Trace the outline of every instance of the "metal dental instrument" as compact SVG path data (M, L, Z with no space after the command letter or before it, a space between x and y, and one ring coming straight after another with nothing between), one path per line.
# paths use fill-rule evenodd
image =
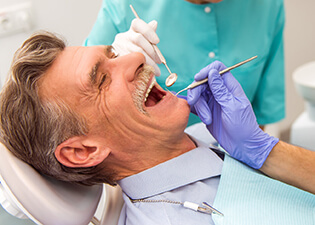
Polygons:
M234 65L223 70L218 73L221 75L227 72L244 64L258 57L256 56L254 56L250 58ZM184 91L195 87L207 82L208 80L208 78L205 78L205 79L195 82L191 84L185 88L176 93L175 97L176 96L180 93Z
M166 61L164 57L159 49L155 44L151 44L158 56L162 63L163 63L170 74L167 78L165 82L165 85L168 87L172 86L176 81L178 76L177 75L176 73L172 73L168 66L167 67ZM136 18L140 19L140 18L135 10L131 4L130 7L132 11Z
M205 206L207 211L210 211L210 213L214 213L220 215L220 216L224 216L224 214L219 211L207 203L205 202L201 203L204 205L202 206Z

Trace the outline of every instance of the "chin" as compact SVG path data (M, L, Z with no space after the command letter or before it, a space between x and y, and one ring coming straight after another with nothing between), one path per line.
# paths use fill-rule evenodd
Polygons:
M186 127L187 126L190 113L190 107L187 102L186 100L178 98L178 103L176 107L170 114L170 120L169 120L171 123L175 123L173 122L176 121L176 124L178 124L180 130L181 128L184 132L184 130Z

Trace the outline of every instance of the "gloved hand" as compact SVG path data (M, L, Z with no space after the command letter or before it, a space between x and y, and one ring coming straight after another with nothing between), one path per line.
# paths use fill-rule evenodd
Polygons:
M141 52L145 56L147 64L148 64L154 67L156 76L160 76L160 70L156 63L160 64L161 61L155 51L151 44L155 44L159 43L159 38L155 32L157 27L157 22L154 20L147 24L142 20L137 18L132 21L130 29L126 32L117 34L114 41L112 45L119 55L124 55L128 54L132 52Z
M195 77L196 82L208 77L208 82L192 89L188 89L187 100L192 109L207 126L207 128L220 145L234 158L243 162L253 168L258 169L262 166L275 144L280 140L271 136L264 132L260 129L251 105L241 86L229 71L221 76L218 72L226 68L221 62L216 61L201 70Z

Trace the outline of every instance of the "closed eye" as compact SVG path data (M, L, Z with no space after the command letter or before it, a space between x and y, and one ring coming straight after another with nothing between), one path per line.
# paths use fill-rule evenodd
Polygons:
M98 88L100 90L101 89L103 84L104 84L105 80L106 80L107 74L103 74L100 81Z

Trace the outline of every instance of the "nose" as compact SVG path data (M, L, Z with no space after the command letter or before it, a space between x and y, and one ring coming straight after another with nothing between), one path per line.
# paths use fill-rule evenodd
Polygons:
M141 65L146 63L146 61L145 57L142 53L136 52L122 56L118 57L114 60L116 65L115 68L117 68L121 74L124 74L125 78L130 82L134 80L136 71L139 67Z

